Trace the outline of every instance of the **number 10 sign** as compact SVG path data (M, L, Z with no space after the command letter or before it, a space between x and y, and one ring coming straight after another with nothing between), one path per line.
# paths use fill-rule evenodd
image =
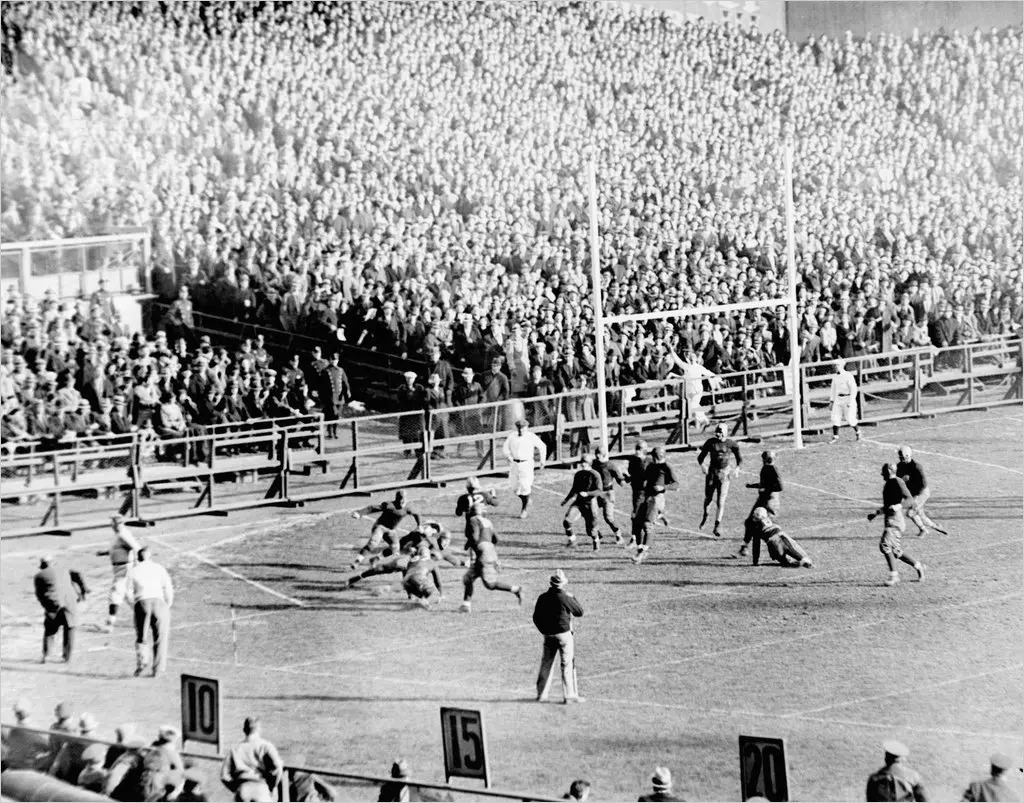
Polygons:
M486 754L483 719L481 711L451 708L440 708L444 754L446 782L452 777L462 777L482 779L487 787L491 786Z
M182 729L182 741L192 740L216 745L219 754L221 745L220 730L219 682L214 679L182 674L181 679Z

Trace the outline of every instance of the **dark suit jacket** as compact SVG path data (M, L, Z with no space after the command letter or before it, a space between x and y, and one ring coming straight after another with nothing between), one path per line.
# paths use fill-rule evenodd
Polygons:
M73 625L73 616L77 611L77 603L87 595L87 589L81 576L77 571L65 569L57 565L51 565L36 574L34 580L36 598L48 615L64 610L68 616L69 624Z

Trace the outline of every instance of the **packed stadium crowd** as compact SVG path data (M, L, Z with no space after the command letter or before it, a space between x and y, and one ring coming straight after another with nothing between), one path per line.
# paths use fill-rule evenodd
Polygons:
M796 261L799 269L801 350L806 359L859 355L926 344L945 345L1021 330L1020 154L1024 117L1021 30L799 43L729 24L677 23L652 10L597 3L387 3L169 4L13 3L3 8L10 67L3 77L3 238L61 237L107 231L111 225L151 224L158 264L156 291L170 303L186 283L196 308L411 356L425 356L434 343L479 373L489 368L488 350L511 353L506 369L516 384L537 364L551 380L567 357L570 371L593 372L585 165L597 163L603 285L609 314L775 298L786 289L781 145L795 146ZM782 308L620 328L610 349L622 374L655 374L658 351L682 361L690 349L715 373L788 360Z

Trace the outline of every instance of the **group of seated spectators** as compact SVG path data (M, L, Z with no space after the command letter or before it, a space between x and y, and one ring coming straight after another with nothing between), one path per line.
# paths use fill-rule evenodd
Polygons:
M97 718L91 712L75 717L69 704L61 701L54 709L55 720L47 726L36 718L28 700L17 700L12 707L16 725L4 726L2 770L32 770L116 801L177 801L181 803L210 800L212 778L195 759L182 755L180 731L172 725L161 726L152 742L139 736L134 725L126 723L115 726L112 737L103 735ZM321 776L305 768L306 761L303 755L292 756L293 769L287 773L276 748L261 737L264 760L278 777L272 787L279 783L287 785L287 801L333 801L343 799L344 795ZM390 780L381 786L378 801L422 800L449 801L454 800L450 793L409 786L410 766L406 760L399 758L391 765ZM219 780L233 792L236 800L271 799L248 795L234 784L239 769L232 763L233 754L224 763ZM251 723L257 720L246 719L246 734Z
M800 357L807 362L925 346L948 347L1022 332L1021 148L1024 144L1022 30L802 42L729 24L679 23L654 10L600 3L9 3L3 9L8 62L0 81L7 112L0 122L3 237L36 239L102 233L117 225L151 224L154 243L153 292L170 307L155 343L123 331L112 305L92 303L84 317L53 299L6 298L2 398L23 402L4 434L59 442L73 432L116 433L128 424L169 437L196 427L345 406L351 391L324 386L322 366L340 343L449 366L456 379L438 377L447 404L477 400L470 368L485 399L594 385L596 371L585 169L597 164L602 298L608 316L756 300L765 308L613 326L607 334L608 382L627 384L666 377L695 362L716 374L788 363L787 310L771 303L788 292L781 147L792 144ZM275 374L259 341L227 350L193 336L193 310L314 337L324 348ZM415 382L418 406L431 390L430 370Z

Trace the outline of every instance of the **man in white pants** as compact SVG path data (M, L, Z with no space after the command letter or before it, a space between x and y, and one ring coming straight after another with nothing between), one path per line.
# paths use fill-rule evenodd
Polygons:
M858 387L854 375L846 370L844 361L840 360L835 364L836 372L832 379L830 398L832 437L829 442L833 444L839 441L839 430L844 422L853 428L857 441L861 437L856 414Z
M521 506L520 519L526 519L534 477L534 451L539 453L539 468L543 468L546 457L546 448L542 440L528 429L528 422L523 418L519 418L515 423L517 432L508 437L503 446L503 453L509 462L509 482L514 493L520 498Z
M136 553L140 547L138 540L126 529L122 515L114 515L111 520L114 535L109 552L113 576L108 598L108 615L105 628L106 633L113 633L119 607L125 601L128 585L128 574L135 562Z

